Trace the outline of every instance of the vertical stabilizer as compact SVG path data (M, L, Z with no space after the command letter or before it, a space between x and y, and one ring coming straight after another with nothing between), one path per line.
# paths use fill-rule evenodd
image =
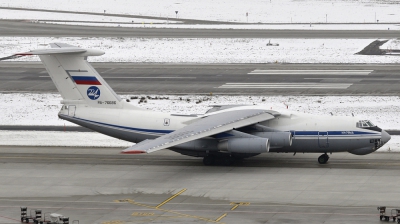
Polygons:
M88 56L98 56L104 54L104 52L96 50L89 50L80 48L65 44L56 43L50 45L54 48L48 49L30 51L31 55L38 55L46 68L47 71L63 99L63 103L68 104L87 104L94 107L109 107L113 108L120 107L121 103L121 99L111 88L92 66L86 60Z

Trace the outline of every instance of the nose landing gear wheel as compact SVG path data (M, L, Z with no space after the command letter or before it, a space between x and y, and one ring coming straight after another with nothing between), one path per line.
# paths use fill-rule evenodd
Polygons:
M329 159L329 156L326 154L324 154L319 157L318 158L318 162L321 164L326 164Z

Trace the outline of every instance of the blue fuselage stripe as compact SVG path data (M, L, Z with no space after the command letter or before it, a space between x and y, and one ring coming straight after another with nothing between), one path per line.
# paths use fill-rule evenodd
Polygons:
M135 128L123 126L116 125L99 122L84 119L80 118L74 117L73 118L87 122L103 125L112 127L122 129L124 129L136 131L150 133L167 134L172 132L175 130L159 130L145 129Z
M326 131L322 132L316 131L291 131L291 133L295 135L293 136L303 137L301 136L307 137L305 136L312 137L317 137L323 135L321 134L326 135L331 137L338 136L344 137L348 136L349 137L357 135L376 135L381 133L374 132L352 131ZM72 117L72 118L87 122L98 124L115 128L146 133L161 134L167 134L172 132L175 130L166 130L146 129L129 127L117 125L109 124L101 122L93 121L76 117ZM224 133L220 133L216 135L222 135L222 137Z

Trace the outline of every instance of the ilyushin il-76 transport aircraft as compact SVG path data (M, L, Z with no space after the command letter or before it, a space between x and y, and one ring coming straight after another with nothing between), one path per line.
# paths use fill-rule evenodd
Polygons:
M365 155L375 151L391 139L389 134L369 121L345 116L319 116L287 111L276 111L267 109L266 106L220 105L214 106L203 115L187 115L173 114L151 111L138 107L120 98L98 73L87 61L87 56L99 56L105 53L99 50L85 49L61 43L51 43L51 48L35 50L10 56L2 59L7 59L30 55L38 55L63 99L61 103L62 107L58 115L60 118L110 136L132 142L137 144L122 151L124 153L150 153L164 149L169 149L188 156L203 157L204 165L210 165L221 161L225 164L230 164L237 159L241 159L268 152L287 153L323 153L318 159L319 164L326 164L329 158L328 153L341 152L347 152L358 155Z

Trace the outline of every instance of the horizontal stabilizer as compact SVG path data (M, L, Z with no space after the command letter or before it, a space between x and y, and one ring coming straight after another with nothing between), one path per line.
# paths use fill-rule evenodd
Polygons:
M49 44L54 48L32 50L28 52L18 53L6 57L0 58L0 61L5 60L7 60L19 58L24 56L41 55L51 55L68 54L75 55L73 54L78 54L78 56L86 57L87 56L100 56L104 54L106 52L99 50L89 49L85 49L78 47L66 44L56 43L52 43L54 44Z

